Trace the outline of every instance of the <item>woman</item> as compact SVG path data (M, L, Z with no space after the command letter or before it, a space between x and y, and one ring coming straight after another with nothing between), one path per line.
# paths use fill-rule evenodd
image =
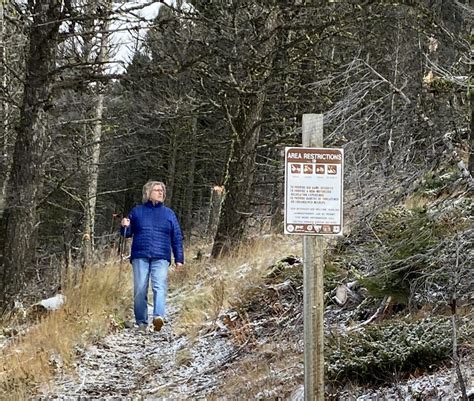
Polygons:
M134 207L127 218L123 218L121 224L121 234L127 237L133 237L130 258L133 268L134 290L134 311L136 323L141 331L145 331L148 325L147 295L149 283L151 279L153 295L153 326L155 331L160 331L164 323L167 289L167 281L168 269L171 262L171 250L173 254L175 263L178 268L184 264L184 255L182 241L182 233L175 213L169 208L163 205L166 195L166 188L163 182L155 181L148 181L143 188L143 204Z

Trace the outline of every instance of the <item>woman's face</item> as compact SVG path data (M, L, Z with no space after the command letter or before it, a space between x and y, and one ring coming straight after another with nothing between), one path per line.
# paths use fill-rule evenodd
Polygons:
M153 202L154 203L163 202L164 200L164 193L163 189L161 185L154 185L150 193L149 200Z

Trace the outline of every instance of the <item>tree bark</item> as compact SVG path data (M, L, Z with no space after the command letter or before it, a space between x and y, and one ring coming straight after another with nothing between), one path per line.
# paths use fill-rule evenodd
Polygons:
M8 115L9 105L5 96L2 100L0 117L2 126L0 134L0 138L2 138L2 152L0 155L0 179L1 183L0 204L0 218L3 213L6 189L6 185L8 178L8 173L9 169L8 162ZM2 93L6 95L7 91L6 59L5 32L4 12L5 6L5 1L0 6L0 72Z
M185 234L185 241L189 246L190 242L191 232L193 227L192 214L193 199L196 163L196 151L195 151L197 144L196 137L197 139L197 118L193 116L192 121L190 142L191 150L189 161L187 165L187 183L185 192L184 197L184 222L183 227Z
M249 215L248 211L251 198L251 190L254 179L256 154L261 125L261 120L265 98L265 93L260 93L250 96L241 104L240 114L233 124L235 131L224 186L224 196L217 230L214 240L211 256L215 258L227 253L240 242L244 232L246 222Z
M274 184L273 191L273 198L271 202L271 228L272 232L283 232L283 204L282 200L284 196L283 180L278 177L278 181Z
M104 104L104 94L105 86L100 82L96 82L95 105L92 118L94 122L91 131L89 144L86 171L87 188L85 206L85 214L83 234L83 262L86 266L91 263L95 245L94 241L95 231L95 214L97 199L97 193L102 132L102 120ZM104 66L107 61L108 33L108 23L106 18L100 25L101 35L97 58L97 75L103 75L104 71ZM111 4L106 1L107 13L111 11ZM90 4L94 5L95 1Z
M0 247L3 251L3 255L0 273L0 314L10 307L16 294L20 292L25 271L34 261L38 220L37 207L43 184L46 155L49 139L47 125L47 111L50 106L50 102L57 49L62 4L62 0L38 0L30 3L32 7L32 24L29 31L29 48L27 58L23 100L13 156L12 167L6 191L6 207L1 221L2 241Z
M175 202L174 192L176 172L176 168L178 152L178 145L176 127L173 123L173 131L170 138L168 158L168 168L166 186L166 201L171 207L175 207L176 200Z
M1 110L2 130L0 134L2 139L2 153L0 156L0 177L2 188L0 195L0 215L2 214L3 210L4 197L5 193L6 171L6 160L4 160L4 155L6 155L6 143L7 133L6 131L7 125L6 115L8 106L6 100L2 100ZM2 88L2 93L6 93L6 89L5 58L4 33L4 9L5 5L2 1L0 8L0 75L2 78L1 86Z
M96 103L94 111L96 121L92 129L92 142L90 152L89 162L86 167L87 175L87 188L85 208L85 216L83 240L84 248L84 264L87 265L91 263L94 249L95 221L95 213L97 198L98 177L99 171L98 165L100 156L100 144L102 133L102 122L104 95L99 87L99 93L97 94ZM103 85L99 83L97 84L100 88Z
M215 236L218 223L219 219L219 216L221 208L224 188L219 186L214 186L211 190L210 202L208 219L206 227L206 237L211 238Z
M471 112L470 129L469 138L470 150L468 156L468 169L472 177L474 177L474 88L471 84L474 82L474 63L471 63L471 68L470 66L471 72L470 77L469 92ZM471 38L474 33L474 27L471 31Z

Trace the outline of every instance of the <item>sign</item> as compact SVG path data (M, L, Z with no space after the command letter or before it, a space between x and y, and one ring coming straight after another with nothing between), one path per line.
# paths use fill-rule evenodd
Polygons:
M342 235L343 219L343 149L319 148L285 147L285 213L284 230L285 234L324 235Z

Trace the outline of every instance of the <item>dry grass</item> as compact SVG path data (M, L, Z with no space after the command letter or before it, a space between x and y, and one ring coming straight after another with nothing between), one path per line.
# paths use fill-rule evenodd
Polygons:
M123 263L121 279L119 283L119 267L115 261L92 266L69 278L63 287L66 301L62 308L48 314L36 322L12 319L7 325L24 327L0 352L0 399L20 400L29 398L34 387L49 382L59 370L72 372L77 352L87 345L97 341L126 320L126 314L131 305L131 284L130 263ZM258 286L266 269L278 259L288 255L301 253L301 239L280 236L258 238L250 244L241 247L232 254L218 260L214 260L205 255L199 260L192 260L199 250L210 251L210 244L195 244L186 251L188 259L185 266L178 271L172 269L170 276L170 302L178 305L179 311L174 328L177 332L185 331L188 336L198 332L206 321L216 321L220 313L237 300L248 286ZM182 362L187 363L189 356L182 354Z
M78 347L84 346L105 335L125 318L124 312L129 305L130 284L126 278L127 274L122 275L123 282L119 283L119 270L116 264L109 263L101 266L91 266L80 273L78 279L74 280L70 278L64 287L65 303L61 309L50 313L34 324L26 323L27 328L6 347L2 349L0 356L0 399L27 399L31 390L35 385L48 382L56 371L63 368L67 370L72 367ZM79 282L74 286L73 281Z
M244 400L257 399L290 399L290 392L296 388L302 381L303 370L302 365L303 355L290 349L283 350L278 344L272 343L266 343L255 348L252 352L244 355L237 365L233 365L232 369L225 373L221 379L226 384L219 387L214 396L216 400L229 399L240 399Z
M173 302L179 305L180 312L175 327L178 333L185 332L192 337L199 331L205 321L215 321L221 312L237 301L247 288L260 285L264 278L264 273L266 269L280 259L291 254L301 254L301 238L279 236L275 235L258 238L251 243L241 246L229 255L217 260L204 256L199 260L188 260L181 271L172 271L170 275L170 296ZM188 251L188 255L196 255L199 250L210 251L210 245L204 244L196 244Z
M413 194L409 196L408 196L405 201L404 203L406 208L412 210L417 210L425 208L432 200L427 196L421 195L417 195Z

